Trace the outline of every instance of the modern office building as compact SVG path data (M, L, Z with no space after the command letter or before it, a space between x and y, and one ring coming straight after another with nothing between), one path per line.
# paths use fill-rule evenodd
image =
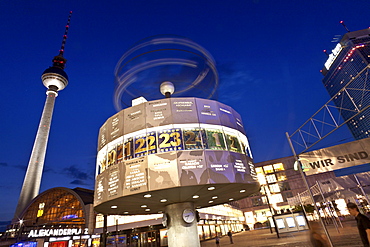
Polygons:
M346 33L332 51L329 56L322 70L324 77L322 81L331 98L334 97L333 100L335 104L340 111L341 115L346 122L353 136L356 140L368 137L370 136L370 111L369 107L370 97L370 81L369 73L370 51L370 28Z
M261 185L260 191L251 196L239 201L240 209L244 211L247 225L251 228L263 226L268 221L272 214L278 215L291 212L293 208L301 203L306 204L312 203L309 198L308 193L303 180L299 172L295 166L295 160L294 156L291 156L282 158L256 163L255 166L258 179ZM334 171L322 173L307 176L307 181L318 203L323 201L319 189L323 191L324 196L326 201L333 201L337 204L338 214L347 214L345 201L349 200L355 202L360 206L365 199L353 175L338 177L335 176ZM370 172L364 172L366 173L356 174L366 193L370 195L369 184ZM364 210L370 210L367 205ZM291 199L299 199L294 201Z

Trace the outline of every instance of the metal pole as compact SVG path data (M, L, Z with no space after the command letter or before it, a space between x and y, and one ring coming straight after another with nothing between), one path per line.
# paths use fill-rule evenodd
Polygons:
M323 221L319 211L316 204L311 190L309 186L305 175L303 172L301 164L295 151L293 145L289 136L288 132L286 132L286 136L290 146L293 154L298 165L298 168L305 185L307 190L308 190L309 194L314 205L315 210L318 212L319 219L322 226L324 230L325 234L328 239L330 246L333 247L333 244L327 229Z
M357 174L354 174L354 178L355 178L359 188L360 188L360 189L362 193L366 199L368 203L370 203L368 198L367 195L363 189L363 187L359 180L358 179L356 175Z
M330 216L334 225L336 228L338 233L340 233L337 222L336 221L334 217L334 213L333 215L330 205L329 206L329 210ZM316 183L319 189L321 196L323 199L323 203L326 207L325 198L320 184L317 180Z
M101 247L106 247L107 237L107 216L105 213L103 216L103 231L101 235Z
M296 194L298 195L302 208L305 215L307 216L307 213L305 209L304 205L300 196L300 193Z
M115 245L117 247L118 245L118 218L116 218L116 223L115 221L116 225L116 230Z
M275 230L278 238L280 238L277 225L274 217L274 211L272 211L271 205L269 199L266 189L264 186L262 186L266 195L266 198L268 203L269 209L272 215L272 218L274 225ZM272 234L272 230L270 225L270 230Z

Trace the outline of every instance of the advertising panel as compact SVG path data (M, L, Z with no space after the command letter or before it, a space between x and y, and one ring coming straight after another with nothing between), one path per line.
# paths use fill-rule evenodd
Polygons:
M148 178L146 170L147 170L147 158L146 156L144 157L137 158L127 161L124 162L125 171L120 173L120 180L122 184L123 182L123 195L128 195L145 192L148 191Z
M148 156L148 166L149 188L150 191L155 190L174 187L179 186L179 179L177 163L177 156L176 152L168 152L166 153L159 153Z
M215 124L219 125L220 124L219 107L217 102L215 101L200 99L196 98L196 103L199 121L201 123L211 124Z
M229 152L225 151L211 151L207 150L203 153L205 154L205 158L207 165L207 170L209 177L209 183L229 183L234 182L235 179L232 165L230 161L229 154Z
M359 140L347 143L326 148L304 153L300 154L299 158L302 164L304 172L308 175L320 173L339 169L353 166L365 164L370 162L370 138L369 138Z
M133 106L129 108L123 110L123 117L124 125L123 133L126 134L134 132L140 130L145 129L145 105L147 104L141 104L139 105Z
M180 123L178 124L189 123L199 123L196 105L195 98L171 98L172 118L173 123L175 124Z
M220 121L221 125L236 129L237 128L236 124L236 120L233 114L232 109L232 108L224 104L218 102L219 107L219 111Z
M109 121L106 122L107 128L107 141L109 142L114 140L117 138L122 136L123 134L123 130L124 126L123 121L123 111L121 111L119 112L107 120Z
M188 151L178 151L177 156L178 167L180 179L180 185L185 186L201 184L206 184L208 179L208 173L206 170L206 164L204 156L204 150L190 150Z
M171 124L172 122L171 102L170 99L160 99L162 100L151 101L144 104L142 104L146 106L146 126L147 128L165 125Z

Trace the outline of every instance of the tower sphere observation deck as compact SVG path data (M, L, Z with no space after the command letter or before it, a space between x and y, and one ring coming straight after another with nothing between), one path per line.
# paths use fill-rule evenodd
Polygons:
M58 67L50 67L44 71L41 78L42 78L43 85L49 89L56 87L57 92L58 91L63 90L68 84L68 77L66 72L62 69Z

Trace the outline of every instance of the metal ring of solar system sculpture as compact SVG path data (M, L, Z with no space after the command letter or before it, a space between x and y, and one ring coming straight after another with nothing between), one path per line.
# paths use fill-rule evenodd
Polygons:
M214 100L186 97L178 98L174 97L145 102L122 110L107 120L100 129L98 143L94 205L96 211L108 214L140 214L157 213L164 210L165 206L176 203L185 202L193 202L195 207L205 207L225 203L243 198L250 194L259 191L259 186L256 176L247 138L243 126L240 115L230 107Z
M148 100L163 98L158 89L160 84L165 81L169 81L173 83L176 89L172 97L197 97L210 99L215 96L216 90L218 86L218 74L214 60L210 53L201 46L187 38L172 35L174 36L155 36L147 38L139 42L126 52L121 58L117 64L114 72L116 85L114 97L114 104L117 111L130 106L132 99L142 96Z

